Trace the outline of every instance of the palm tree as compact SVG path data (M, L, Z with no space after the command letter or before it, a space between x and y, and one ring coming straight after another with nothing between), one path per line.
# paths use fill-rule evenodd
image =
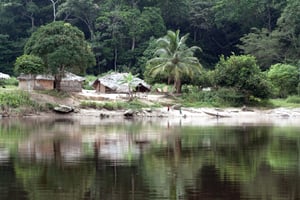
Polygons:
M197 49L201 51L201 48L196 46L187 47L185 43L188 37L188 33L180 38L179 34L179 30L175 31L177 32L168 31L166 36L157 40L158 48L155 53L155 57L151 59L147 62L147 68L150 68L149 74L153 77L164 74L168 75L168 81L174 80L174 88L177 93L181 93L181 80L184 75L186 75L191 78L197 73L200 73L202 67L198 59L194 57L194 53Z
M122 81L121 79L120 84L125 84L129 87L128 88L129 101L133 100L133 98L134 98L132 93L134 89L134 82L138 75L139 74L133 75L130 71L130 73L124 75Z

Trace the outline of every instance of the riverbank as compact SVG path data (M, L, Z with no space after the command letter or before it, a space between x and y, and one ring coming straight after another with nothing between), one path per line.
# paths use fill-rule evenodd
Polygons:
M177 104L173 97L167 96L163 94L137 94L136 98L145 105L149 105L145 108L135 109L116 109L82 108L82 102L107 103L113 104L118 102L122 102L126 104L128 97L124 94L100 94L93 91L84 90L83 92L71 94L70 96L62 98L40 93L30 93L30 98L35 102L52 105L57 104L69 106L74 108L74 111L67 114L60 114L53 111L44 112L42 111L25 113L22 117L33 117L46 118L50 117L67 118L96 120L107 121L112 121L124 119L131 119L148 121L156 119L156 120L165 122L168 121L179 121L194 124L223 123L274 123L289 122L296 124L300 124L300 108L286 108L264 109L241 107L243 108L199 108L183 107ZM160 107L152 106L157 104L161 105ZM127 112L126 116L123 115Z
M291 109L281 108L264 110L260 109L254 109L250 111L243 111L242 109L234 108L219 109L217 108L181 108L181 111L176 109L168 109L167 107L146 109L134 112L132 117L123 116L126 110L116 110L112 111L103 109L99 110L95 109L81 109L76 112L68 114L59 114L54 112L48 113L39 113L36 115L26 116L29 118L33 118L46 119L51 118L66 119L66 118L79 121L81 124L108 123L125 123L133 120L137 122L146 123L154 122L167 127L175 125L176 126L186 125L197 126L201 125L205 126L222 125L238 126L243 125L251 126L259 124L263 125L290 126L300 126L300 108L295 108Z

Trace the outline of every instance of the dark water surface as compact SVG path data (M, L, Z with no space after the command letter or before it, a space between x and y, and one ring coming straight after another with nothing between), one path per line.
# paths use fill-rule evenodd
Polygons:
M181 123L164 124L153 121L131 121L115 120L105 123L99 119L84 122L80 120L62 119L35 120L31 119L23 120L12 120L0 119L0 200L4 199L71 200L81 199L88 200L156 200L168 199L172 200L183 199L188 200L209 199L238 199L291 200L300 199L300 126L253 125L253 124L234 126L219 125L211 126L182 125Z

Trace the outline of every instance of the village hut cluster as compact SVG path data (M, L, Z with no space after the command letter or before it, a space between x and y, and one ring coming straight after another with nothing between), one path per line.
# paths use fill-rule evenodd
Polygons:
M128 84L124 83L124 79L129 73L114 73L114 72L106 75L97 79L91 83L92 87L95 89L96 93L128 93L129 89ZM19 83L19 89L30 91L35 90L54 90L55 86L54 76L50 75L36 75L22 74L18 77ZM61 90L68 92L80 92L82 91L85 78L76 75L69 72L66 72L61 82ZM150 92L151 86L141 79L136 77L135 76L131 84L132 86L132 90L136 92Z
M20 89L29 91L34 90L53 90L55 87L55 81L54 76L50 75L34 75L22 74L18 77L19 83L19 87ZM71 92L81 92L83 83L85 80L85 78L76 75L69 72L66 72L63 77L61 82L61 86L60 86L62 91Z

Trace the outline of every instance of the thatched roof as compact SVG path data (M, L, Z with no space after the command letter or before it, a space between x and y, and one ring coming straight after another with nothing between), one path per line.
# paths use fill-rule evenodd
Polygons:
M99 83L112 90L116 92L125 93L127 93L129 89L127 84L122 82L124 79L128 74L129 73L112 73L101 77L94 81L93 86L96 87L98 83ZM149 85L143 80L139 78L135 77L133 81L133 87L135 88L139 87L143 87L149 90L150 91L151 86Z
M65 72L65 76L62 79L62 81L83 81L86 79L82 77L69 72ZM38 75L36 75L35 78L37 80L51 80L49 81L53 80L54 82L54 76L47 74L40 75L42 74ZM22 74L17 78L20 80L31 80L33 79L33 75L27 74Z
M9 79L11 77L7 74L5 74L0 72L0 79Z
M69 72L65 72L65 75L62 80L65 81L78 81L80 82L85 80L85 78L74 74Z

